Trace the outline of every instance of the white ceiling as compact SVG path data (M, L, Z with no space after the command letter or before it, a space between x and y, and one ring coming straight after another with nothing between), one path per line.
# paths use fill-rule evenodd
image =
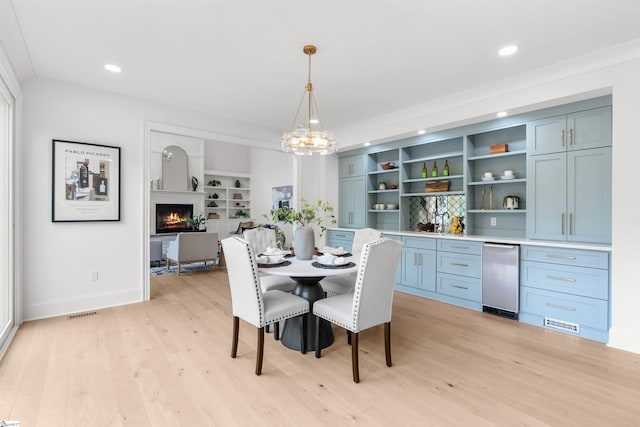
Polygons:
M265 126L276 141L291 124L307 78L307 58L302 52L302 45L312 43L319 48L312 60L312 79L323 124L340 138L340 128L538 69L640 38L640 1L634 0L174 0L2 0L13 15L15 30L14 45L7 50L23 49L21 78L37 75ZM521 48L515 56L498 57L497 50L505 44L517 44ZM121 74L112 74L103 69L105 63L119 64L124 70Z

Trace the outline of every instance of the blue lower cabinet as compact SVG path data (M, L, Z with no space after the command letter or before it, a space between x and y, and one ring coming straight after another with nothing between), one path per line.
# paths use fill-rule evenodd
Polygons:
M481 303L482 290L481 280L477 278L466 277L444 273L438 273L437 293L463 299L473 302Z
M436 278L435 274L436 258L436 251L430 250L419 249L408 247L403 250L403 272L404 270L403 284L410 287L434 292L436 289Z
M609 276L609 252L522 246L522 258L520 268L520 306L519 321L574 335L608 343L608 332L610 324L609 297L610 291Z
M520 294L520 312L519 319L523 322L603 342L608 342L608 301L599 299L579 296L526 287L521 287Z
M327 231L326 245L334 248L341 247L348 251L352 251L352 244L354 235L354 231L332 230Z
M436 244L435 239L429 238L402 236L403 247L401 261L401 268L396 280L396 290L405 292L425 297L429 297L436 292Z
M437 268L438 272L455 274L457 275L480 278L482 270L481 257L476 255L472 255L458 254L438 251L438 261Z

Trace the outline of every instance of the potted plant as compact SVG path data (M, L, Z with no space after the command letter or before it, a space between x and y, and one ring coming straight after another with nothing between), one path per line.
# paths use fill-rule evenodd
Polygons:
M294 225L296 228L294 232L294 248L295 254L298 259L308 260L312 258L315 247L315 235L314 226L320 228L320 237L326 229L324 224L326 219L332 224L336 223L333 207L327 202L319 199L315 202L311 203L305 199L301 199L301 209L297 210L286 206L274 209L263 216L271 221Z
M200 213L200 214L194 217L186 219L187 224L189 225L192 230L200 230L201 226L207 225L206 224L206 219L202 213Z

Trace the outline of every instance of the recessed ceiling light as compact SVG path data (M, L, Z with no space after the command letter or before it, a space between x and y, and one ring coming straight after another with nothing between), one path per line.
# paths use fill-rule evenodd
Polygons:
M312 124L316 124L320 121L317 119L311 119L308 121Z
M501 112L496 113L497 117L502 118L507 116L507 112L505 111L501 111Z
M365 142L363 145L366 147L370 146L372 144L369 142Z
M426 130L420 130L416 133L418 133L418 135L422 135L426 133Z
M508 45L510 46L506 46L500 49L498 52L500 56L508 56L513 54L518 51L518 46L514 45Z
M115 73L119 73L122 72L122 68L116 65L112 64L105 64L104 67L107 70Z

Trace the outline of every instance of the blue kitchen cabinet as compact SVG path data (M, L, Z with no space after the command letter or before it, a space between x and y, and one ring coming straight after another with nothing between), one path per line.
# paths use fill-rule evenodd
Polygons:
M353 155L351 156L341 157L339 160L339 176L342 178L346 177L359 176L365 175L366 169L366 157L363 155Z
M366 215L366 179L365 175L348 178L340 178L339 183L339 196L338 219L339 227L360 228L365 227Z
M609 244L611 239L611 147L529 156L527 166L529 181L527 193L528 206L527 211L527 236L532 239Z
M519 320L526 323L607 343L610 321L609 306L610 284L610 253L602 251L591 251L575 249L532 246L521 246L520 282L520 307Z
M612 123L611 107L607 106L564 115L555 116L531 122L527 126L527 142L529 155L536 155L611 146L612 140Z
M402 267L402 278L400 283L396 285L396 289L400 290L404 290L418 295L427 296L424 291L436 292L436 243L435 239L416 237L403 237L403 247L401 263Z
M347 251L351 251L354 235L354 231L337 230L333 229L331 230L327 230L326 245L334 248L343 247Z

